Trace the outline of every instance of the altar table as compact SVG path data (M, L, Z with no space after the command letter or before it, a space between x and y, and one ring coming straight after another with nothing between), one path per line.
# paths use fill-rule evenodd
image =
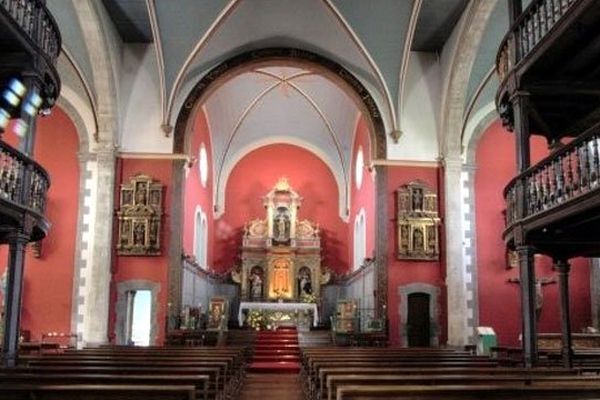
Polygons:
M268 302L241 302L239 307L238 318L239 326L243 326L244 319L243 310L263 310L286 311L296 311L313 310L313 326L317 326L319 321L317 305L314 303L290 303Z

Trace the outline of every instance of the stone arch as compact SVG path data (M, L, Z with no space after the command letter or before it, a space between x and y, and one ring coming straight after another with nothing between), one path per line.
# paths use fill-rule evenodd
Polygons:
M189 143L190 134L195 114L208 94L217 87L219 81L225 80L241 70L257 64L275 61L283 61L295 64L306 65L318 70L349 95L364 114L369 128L371 147L371 159L385 159L387 155L387 140L383 117L374 98L360 81L345 67L321 55L303 50L291 48L266 48L238 54L222 62L208 72L196 83L187 96L176 118L173 136L173 153L185 153ZM378 313L385 313L387 302L387 250L388 237L387 226L388 222L386 198L387 172L384 166L375 166L376 174L376 201L378 209L375 234L377 268L376 285L378 295L376 302ZM182 279L180 271L180 255L182 243L180 239L171 240L168 301L172 304L171 312L178 313L181 306L181 290ZM173 197L171 213L171 224L174 231L182 222L181 208L177 206L182 198L182 191L176 188L172 193ZM180 165L174 164L172 181L175 188L183 181L182 161Z
M432 324L431 341L431 346L438 346L440 338L440 313L439 304L440 288L436 286L426 283L413 283L398 287L399 309L399 324L400 340L401 346L406 347L408 346L407 328L408 306L408 298L410 294L417 293L424 293L430 295L429 312Z
M351 96L362 111L369 116L370 130L372 136L371 141L374 145L372 150L374 158L386 158L386 138L382 115L373 97L356 77L349 71L341 65L329 59L317 54L303 50L288 48L267 48L258 50L242 53L223 62L208 72L192 89L185 100L176 120L174 132L174 153L183 153L187 145L187 137L190 130L188 126L196 109L208 93L212 91L217 83L251 64L261 63L278 60L282 60L300 64L308 64L322 72L335 83L346 91Z

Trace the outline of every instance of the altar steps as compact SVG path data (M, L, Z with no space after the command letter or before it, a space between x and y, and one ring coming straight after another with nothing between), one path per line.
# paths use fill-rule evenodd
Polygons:
M275 331L262 331L257 334L252 361L249 366L249 372L258 373L299 373L299 355L298 335L295 328L281 328Z

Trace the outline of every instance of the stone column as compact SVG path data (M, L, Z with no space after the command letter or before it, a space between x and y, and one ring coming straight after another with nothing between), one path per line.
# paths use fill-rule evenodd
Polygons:
M559 278L560 302L561 329L562 337L562 348L563 366L566 368L572 368L573 364L572 340L570 318L569 295L569 280L570 264L565 260L555 260L555 268L558 272Z
M108 321L109 313L111 272L112 262L112 236L114 217L115 157L115 148L108 144L97 151L95 176L96 176L95 194L91 200L94 204L91 217L94 221L90 235L89 250L91 254L85 279L89 283L85 285L85 312L83 318L84 331L83 336L83 344L90 345L108 343Z
M448 322L448 344L454 346L463 346L472 332L468 332L468 314L466 294L466 276L463 259L463 243L462 236L463 228L462 224L463 220L461 184L462 162L459 156L455 158L448 158L444 160L445 214L444 229L445 233L446 265L446 274Z

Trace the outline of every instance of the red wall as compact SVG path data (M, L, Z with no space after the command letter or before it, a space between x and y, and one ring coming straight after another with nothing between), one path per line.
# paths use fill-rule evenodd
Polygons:
M396 222L396 191L400 186L420 179L438 193L440 212L443 216L442 199L440 195L443 191L439 183L440 168L432 167L419 167L397 166L399 167L388 167L387 201L389 221L388 226L388 311L390 339L393 344L399 344L400 337L399 326L399 304L398 287L413 283L426 283L441 288L439 309L440 337L440 343L446 343L447 320L446 311L445 268L443 246L439 261L430 262L424 261L397 260L397 239L398 241Z
M343 222L339 216L338 199L338 190L333 174L322 160L312 153L302 148L286 144L275 144L259 148L246 155L236 164L229 177L226 187L225 214L215 222L214 267L220 270L228 269L237 262L244 224L254 218L266 218L266 212L262 204L262 197L272 189L280 177L287 177L290 184L305 200L298 213L299 219L307 219L320 223L324 251L322 264L340 272L346 271L348 267L348 243L347 224Z
M116 290L117 283L132 280L146 280L159 283L160 287L158 295L158 329L157 342L161 344L164 339L164 324L166 316L168 297L168 276L169 256L168 252L170 240L168 233L170 225L170 215L172 196L172 161L168 160L126 159L120 159L117 172L116 185L117 192L121 183L128 182L131 177L139 173L147 174L164 185L163 194L163 212L161 246L162 254L158 256L115 256L113 263L113 273L111 289L110 325L109 330L114 337L115 318Z
M354 145L352 155L351 194L351 204L350 217L348 227L348 259L352 264L353 260L354 228L356 217L361 209L365 209L366 223L366 256L371 258L374 254L375 232L375 191L374 176L366 167L362 172L363 177L360 189L356 188L355 174L356 164L356 158L359 148L362 148L365 166L370 165L371 159L371 150L368 126L362 114L356 128Z
M209 129L204 112L200 109L195 120L191 136L190 151L190 155L196 158L196 161L190 169L185 180L184 201L183 242L183 247L186 254L193 255L194 251L194 235L195 215L196 207L200 206L202 210L207 216L208 238L208 265L213 266L212 260L214 237L212 233L213 229L213 203L212 199L213 185L213 163ZM199 169L199 151L202 144L204 144L207 152L208 160L208 179L205 188L201 183Z
M508 278L514 278L519 276L518 268L506 269L505 246L501 236L504 226L502 211L505 207L502 192L505 186L516 174L514 135L506 132L499 122L495 122L484 134L479 141L476 154L477 168L475 181L478 280L480 325L493 327L498 335L498 343L505 345L519 345L518 338L520 331L520 296L519 285L506 282ZM589 273L589 261L585 259L571 260L572 269L570 285L571 297L571 319L573 331L578 332L582 328L591 324ZM558 284L544 285L544 303L538 327L539 332L560 332L560 316ZM547 155L546 141L539 137L533 137L531 141L532 164ZM549 277L553 275L549 257L535 257L536 277Z
M78 136L75 126L66 114L56 106L50 116L38 119L34 157L50 174L51 184L48 194L47 216L51 224L50 232L42 243L42 256L38 260L28 249L25 264L24 290L21 325L21 329L31 331L31 340L39 340L44 332L59 332L68 333L72 331L71 323L72 291L77 223L79 188ZM2 139L12 144L16 144L16 138L9 128ZM7 251L9 246L1 246L0 251L0 259L8 260ZM7 261L0 264L0 273L4 273Z

